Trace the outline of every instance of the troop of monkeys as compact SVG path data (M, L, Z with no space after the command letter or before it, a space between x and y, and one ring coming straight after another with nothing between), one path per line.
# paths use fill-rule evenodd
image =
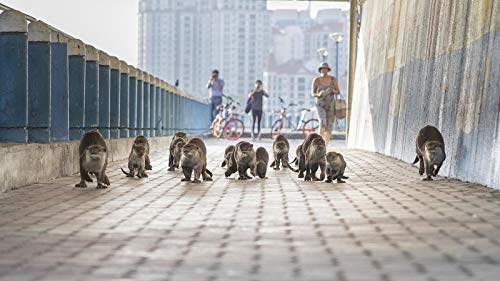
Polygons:
M290 146L288 140L282 135L277 136L273 143L273 153L274 159L269 166L278 171L280 167L287 168L298 173L298 178L302 178L306 181L324 181L330 183L335 180L339 183L344 183L348 177L344 176L346 165L344 158L339 152L326 152L325 140L318 134L314 133L307 136L302 143L296 148L296 158L289 163L289 156ZM173 171L177 168L181 168L184 178L180 181L189 181L193 183L201 183L200 177L205 181L211 181L213 175L211 171L207 169L207 149L202 139L195 137L189 139L185 133L179 132L174 135L170 144L169 155L169 171ZM266 178L267 169L269 162L269 154L263 146L254 150L253 144L245 141L241 141L235 145L230 145L225 149L222 167L227 166L225 173L226 178L237 172L240 180L247 180L253 177ZM80 162L80 181L75 187L87 187L86 182L92 182L90 175L94 175L97 180L97 188L105 188L111 184L106 174L108 154L107 145L100 133L96 131L91 131L84 134L80 142L79 150ZM430 180L437 175L446 157L443 137L437 128L430 126L426 126L419 131L416 140L416 157L413 164L419 162L419 175L427 174L423 180ZM152 170L149 155L149 144L147 138L143 136L137 136L134 140L128 162L129 171L121 170L128 177L148 177L146 170ZM298 165L298 169L291 167L290 163ZM315 176L319 167L320 177ZM249 169L252 176L246 173Z

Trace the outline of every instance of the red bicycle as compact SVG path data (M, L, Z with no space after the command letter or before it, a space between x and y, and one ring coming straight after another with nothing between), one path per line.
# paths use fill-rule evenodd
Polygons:
M280 96L279 98L281 105L281 109L273 114L279 116L277 120L273 123L271 131L271 138L273 139L277 136L281 134L281 130L283 127L285 118L293 127L293 131L301 131L306 138L310 134L315 132L319 127L319 120L315 118L310 118L312 119L305 120L305 115L312 110L305 108L301 110L301 116L296 126L286 114L287 108L285 105L284 101ZM297 106L296 104L290 103L287 107Z
M237 108L235 104L239 105L239 103L235 101L231 97L223 95L227 100L226 104L223 104L218 107L219 112L215 119L213 120L212 125L212 133L215 137L219 138L223 135L226 139L233 140L238 140L243 134L245 128L243 122L239 119L240 113L236 110Z

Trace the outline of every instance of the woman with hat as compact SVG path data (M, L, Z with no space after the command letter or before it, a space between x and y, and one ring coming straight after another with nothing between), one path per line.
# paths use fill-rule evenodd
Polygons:
M320 75L313 80L312 89L312 95L314 98L320 121L320 126L319 133L324 139L327 146L333 130L333 125L335 117L335 95L339 95L340 92L336 78L327 74L331 69L327 63L323 61L318 68Z

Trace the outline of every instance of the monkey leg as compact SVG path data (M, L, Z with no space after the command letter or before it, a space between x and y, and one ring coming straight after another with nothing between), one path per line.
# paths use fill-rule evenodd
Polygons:
M183 175L184 173L185 178L181 179L181 181L191 181L191 175L193 171L194 170L190 167L183 166L182 169Z
M342 179L344 178L343 173L339 172L339 175L337 177L337 183L344 183L346 182Z
M314 181L318 181L320 180L316 177L316 173L318 169L319 165L316 163L315 163L311 165L311 179Z
M194 172L194 177L192 181L190 182L193 183L201 183L200 178L201 174L201 170L199 169L195 169Z
M104 189L108 187L105 185L103 185L104 179L104 173L95 173L97 180L97 189Z
M239 176L238 180L247 180L248 178L246 172L246 168L242 165L238 167L238 170Z
M228 168L225 173L225 176L226 178L229 177L233 174L237 172L237 171L236 167L232 166L228 166Z
M304 172L306 169L305 158L302 154L299 158L298 163L299 161L299 171L298 178L304 178Z
M105 173L103 174L104 182L105 184L109 186L110 184L110 182L108 177Z
M273 169L276 170L280 170L280 163L281 165L280 160L279 158L275 158L274 165Z
M325 162L321 162L319 163L320 171L320 179L318 180L323 181L325 178L325 174L326 164Z
M305 181L311 181L312 177L311 179L311 168L310 164L306 164L305 170L306 174L304 178Z
M422 176L424 173L425 168L424 167L424 161L422 157L418 156L419 160L419 174Z
M426 178L422 179L425 181L430 181L434 180L432 178L433 169L432 165L431 165L426 161L423 163L425 164Z
M434 169L433 175L434 177L437 176L438 173L442 165L441 163L439 166L438 164L435 170Z
M92 181L90 178L89 174L80 166L80 173L81 181L75 185L75 187L79 187L83 188L87 187L86 180L89 179Z
M138 178L140 175L140 178L147 177L148 177L148 176L145 169L140 169L137 174Z
M328 176L327 177L325 182L328 183L332 183L333 181L331 176L330 175Z
M152 167L150 163L150 159L148 154L146 154L145 157L145 169L148 170L152 170Z
M256 177L256 166L258 165L254 164L250 166L250 171L252 176L255 177Z
M166 170L171 171L175 171L175 166L174 159L172 153L170 153L169 158L169 168Z

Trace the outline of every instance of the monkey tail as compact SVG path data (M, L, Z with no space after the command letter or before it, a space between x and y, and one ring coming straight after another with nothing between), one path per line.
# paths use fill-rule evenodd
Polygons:
M290 164L288 162L284 161L283 162L284 166L285 166L289 169L294 172L299 172L299 170L292 168Z
M342 175L342 179L349 179L349 177Z
M270 167L274 167L275 165L275 161L272 161L271 165L270 166Z
M412 164L416 164L420 159L419 160L418 154L415 158L415 159Z
M226 165L226 160L224 160L221 165L221 167L225 167Z
M209 174L211 178L213 176L213 174L210 170L206 169L204 170L208 173L206 174Z
M290 164L294 164L294 163L298 164L298 159L296 156L290 163Z
M130 172L127 173L123 168L120 168L123 173L128 176L130 175Z

